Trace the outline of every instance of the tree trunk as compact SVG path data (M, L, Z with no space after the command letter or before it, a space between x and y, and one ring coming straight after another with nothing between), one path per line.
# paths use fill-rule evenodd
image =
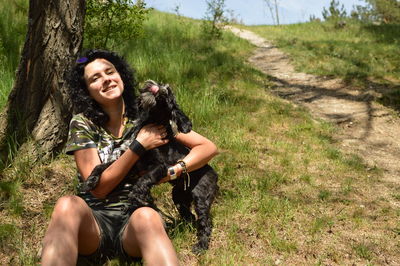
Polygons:
M278 26L280 25L279 16L279 7L277 1L278 0L275 0L275 7L276 17L276 21Z
M2 117L3 123L0 133L0 151L3 156L7 151L7 139L12 138L14 143L22 144L31 137L38 143L42 151L48 154L59 151L66 139L71 111L69 96L66 90L65 75L75 59L82 46L84 17L85 11L85 0L30 0L28 30L13 90L10 94L5 112Z

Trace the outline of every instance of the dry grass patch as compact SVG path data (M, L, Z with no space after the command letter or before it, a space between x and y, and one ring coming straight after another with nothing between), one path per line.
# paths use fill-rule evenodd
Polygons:
M1 265L35 265L38 260L38 254L47 224L56 200L61 196L66 194L70 194L74 192L75 177L75 169L74 164L71 158L61 156L55 160L45 163L41 162L36 159L34 154L27 152L32 146L28 142L15 157L12 165L3 171L2 184L8 183L13 185L16 189L7 194L3 188L1 191L3 205L8 205L1 209L1 217L0 236L7 234L7 237L0 237L1 243L0 249Z

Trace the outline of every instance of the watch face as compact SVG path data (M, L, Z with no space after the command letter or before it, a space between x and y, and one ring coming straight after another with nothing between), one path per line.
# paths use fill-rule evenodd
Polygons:
M169 171L170 176L174 175L175 173L174 168L172 167L168 169Z

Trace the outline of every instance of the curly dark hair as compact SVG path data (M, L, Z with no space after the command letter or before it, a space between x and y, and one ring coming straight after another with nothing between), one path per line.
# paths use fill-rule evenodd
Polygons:
M99 58L105 59L113 64L120 75L124 85L124 91L122 95L125 103L126 116L130 118L135 119L137 115L136 92L137 88L137 83L134 74L134 70L129 65L124 58L113 52L102 50L89 50L84 52L73 67L67 79L69 86L70 94L74 113L82 113L95 124L99 126L103 126L108 122L109 118L98 103L90 96L84 78L84 69L87 64Z

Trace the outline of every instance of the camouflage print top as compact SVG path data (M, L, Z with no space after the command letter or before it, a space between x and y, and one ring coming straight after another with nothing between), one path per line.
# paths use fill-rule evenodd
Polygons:
M133 136L133 132L135 127L135 122L125 116L125 125L122 136L121 138L117 138L108 132L103 128L96 125L82 114L77 114L71 119L67 144L66 145L66 153L71 155L78 150L90 148L96 148L102 163L106 163L119 158L123 152L127 150ZM90 193L79 192L79 195L92 207L114 207L123 205L127 198L130 184L128 184L126 180L123 180L107 197L106 199L97 199ZM83 181L78 171L79 182Z

